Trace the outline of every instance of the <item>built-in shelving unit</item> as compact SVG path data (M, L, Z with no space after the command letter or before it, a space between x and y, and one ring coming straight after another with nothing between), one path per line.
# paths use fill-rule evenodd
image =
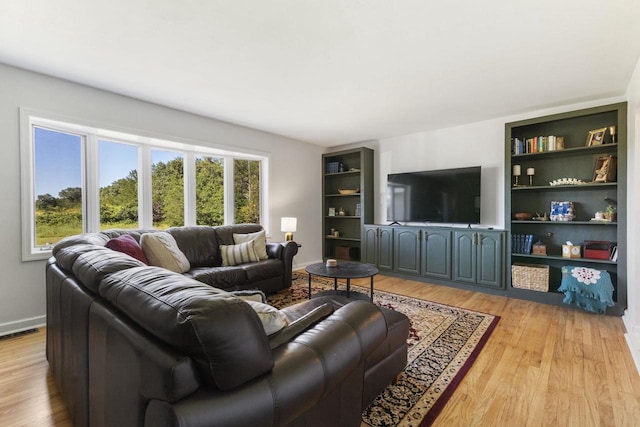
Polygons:
M519 298L554 304L562 304L563 294L558 291L561 280L561 268L565 265L582 265L608 271L614 284L614 306L607 312L621 315L626 307L626 175L627 103L620 103L505 124L506 155L505 170L506 193L505 202L505 223L510 235L533 235L533 242L540 242L545 245L547 254L515 253L510 240L507 255L507 295ZM511 267L515 262L549 266L549 292L542 292L512 287L511 276ZM536 216L550 213L552 201L560 202L567 201L573 202L574 218L570 221L528 220L515 220L514 213L530 213ZM539 152L519 154L514 152L514 141L545 137L544 143L550 135L564 138L564 148L551 150L543 144ZM610 242L618 248L618 260L584 258L584 244L586 240ZM614 179L610 179L605 182L595 182L596 169L604 157L611 156L617 160L617 172ZM567 258L562 256L562 245L568 241L581 246L581 258ZM606 221L594 220L595 212L604 211L608 204L616 207L617 220ZM589 131L607 128L603 138L595 143L588 144ZM585 182L577 185L550 185L560 178L574 178ZM515 185L514 168L517 164L520 170L519 185ZM526 173L528 169L534 171L532 186ZM609 129L615 125L615 142Z
M323 228L323 259L336 258L354 260L359 261L361 256L363 227L366 222L370 223L373 219L373 150L366 148L359 148L329 153L322 155L323 187ZM350 193L344 195L346 189Z

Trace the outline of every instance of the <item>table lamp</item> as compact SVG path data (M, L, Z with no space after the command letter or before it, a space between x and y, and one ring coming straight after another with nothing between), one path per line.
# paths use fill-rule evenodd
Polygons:
M297 218L293 217L281 217L281 231L285 233L285 241L293 241L293 232L297 231Z

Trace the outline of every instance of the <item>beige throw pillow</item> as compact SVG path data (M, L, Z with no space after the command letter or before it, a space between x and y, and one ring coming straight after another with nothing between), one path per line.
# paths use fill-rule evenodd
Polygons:
M266 334L269 335L279 331L289 324L285 315L277 309L266 304L249 300L244 301L253 308L257 314L262 324Z
M222 258L222 266L233 266L246 263L259 261L254 248L254 240L236 245L220 245L220 251Z
M265 230L261 230L261 231L253 233L249 233L241 234L234 233L233 236L234 242L237 244L244 243L250 241L254 241L254 248L257 255L260 260L268 259L268 255L266 249L266 234Z
M156 233L145 233L141 235L140 244L148 260L150 265L158 266L179 273L183 273L189 271L190 267L190 263L184 254L179 248L176 241L172 235L166 232L158 232Z

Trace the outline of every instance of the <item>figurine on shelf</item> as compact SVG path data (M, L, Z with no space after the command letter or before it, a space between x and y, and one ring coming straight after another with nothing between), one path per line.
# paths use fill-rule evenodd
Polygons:
M346 214L343 208L341 207L338 212L338 216L345 216Z
M549 217L547 212L546 212L542 215L538 213L537 212L533 219L533 220L538 221L549 221Z
M594 182L606 182L607 180L607 176L609 168L610 158L607 157L603 162L600 168L595 171L596 176L594 180Z

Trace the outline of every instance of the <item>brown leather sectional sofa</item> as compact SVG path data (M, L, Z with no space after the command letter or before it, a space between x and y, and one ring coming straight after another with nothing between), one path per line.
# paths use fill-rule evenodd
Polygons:
M257 289L269 293L291 284L291 261L297 250L295 243L267 245L268 259L249 264L223 268L217 251L220 244L233 244L233 233L252 233L261 229L258 224L214 227L179 227L168 230L193 267L183 274L148 265L104 246L109 239L126 232L136 238L152 230L114 231L73 236L58 243L46 269L47 301L47 359L76 426L359 426L362 409L404 368L409 321L403 314L379 308L367 301L354 301L336 296L319 297L281 310L289 325L268 336L254 308L228 290ZM233 267L243 270L224 273Z

